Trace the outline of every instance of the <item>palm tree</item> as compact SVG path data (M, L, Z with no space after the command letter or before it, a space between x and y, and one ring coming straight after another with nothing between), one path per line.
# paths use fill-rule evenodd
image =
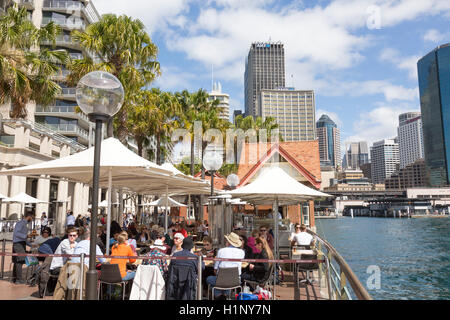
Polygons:
M73 61L69 68L71 72L68 78L68 82L73 85L77 83L82 76L94 70L101 70L109 72L116 76L123 84L125 92L124 103L120 111L115 117L116 132L119 139L123 141L128 133L128 127L126 121L129 109L132 105L134 97L145 86L149 85L160 73L159 64L156 59L158 49L152 42L141 21L124 15L118 16L111 14L105 14L99 21L88 26L85 31L73 30L72 35L73 40L79 43L86 50L99 57L96 61L89 57ZM108 137L114 136L112 118L108 124Z
M53 102L62 89L51 77L59 71L62 65L68 62L68 53L64 50L52 50L43 47L37 49L42 41L55 42L56 37L62 30L52 22L38 29L33 24L28 18L27 10L14 5L8 9L6 14L0 18L0 105L10 100L12 107L10 118L27 118L27 104L32 101L45 106Z

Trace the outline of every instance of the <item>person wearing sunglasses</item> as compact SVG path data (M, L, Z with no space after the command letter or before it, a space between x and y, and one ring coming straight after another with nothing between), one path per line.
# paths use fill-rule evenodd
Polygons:
M77 228L73 227L69 227L67 230L67 239L64 239L59 245L54 253L57 254L73 254L75 248L77 244L78 232ZM54 257L50 266L50 273L54 275L58 275L62 266L67 262L68 258L58 257Z
M183 241L185 238L182 233L176 232L173 239L174 240L174 244L171 251L171 255L175 254L174 253L182 251L183 249L182 247Z
M274 248L274 239L272 235L269 231L268 226L261 226L259 230L260 232L260 237L264 238L267 242L271 250L275 249Z
M291 235L290 237L291 245L303 246L308 247L314 244L314 240L313 236L306 232L306 227L304 224L300 225L299 223L296 223L294 227L294 231Z

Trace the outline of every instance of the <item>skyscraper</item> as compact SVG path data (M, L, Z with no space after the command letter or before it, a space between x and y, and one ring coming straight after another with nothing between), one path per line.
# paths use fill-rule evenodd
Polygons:
M437 47L418 61L418 73L421 109L424 147L424 152L427 170L429 171L430 185L436 187L449 185L450 159L450 55L450 43Z
M343 163L343 167L347 169L351 169L355 170L361 168L361 165L365 164L369 162L369 152L367 142L363 141L358 142L351 142L345 154Z
M296 90L293 88L279 88L277 89L262 89L260 93L260 97L258 105L260 105L260 116L264 119L267 117L274 117L279 126L279 131L285 141L307 141L316 139L315 120L315 105L314 92L310 90Z
M280 42L273 43L271 42L258 42L252 44L246 60L244 81L245 91L245 115L259 116L262 114L261 107L258 105L261 89L274 89L285 86L285 68L284 45Z
M422 131L422 125L421 116L420 112L407 112L409 113L404 113L399 116L398 139L399 146L400 168L401 169L405 168L408 165L413 163L419 159L424 158L423 138Z
M371 162L372 182L376 184L377 183L384 183L386 179L390 177L398 168L399 162L399 158L398 143L393 139L385 139L378 142L375 142L371 148Z
M335 168L341 167L340 142L340 132L335 123L330 119L328 115L323 114L316 124L316 129L317 135L319 142L319 147L320 161L322 166L331 166Z

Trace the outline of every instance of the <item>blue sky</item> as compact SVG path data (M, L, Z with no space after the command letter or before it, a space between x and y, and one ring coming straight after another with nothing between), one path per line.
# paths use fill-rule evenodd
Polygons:
M245 59L252 41L280 41L284 43L286 58L286 85L302 89L314 89L316 96L316 120L325 112L337 123L341 131L342 149L347 142L365 140L371 145L374 141L395 137L399 113L420 110L416 65L418 59L440 44L450 42L450 0L337 0L331 1L267 0L93 0L100 13L127 14L144 22L153 41L159 48L158 60L161 64L163 74L153 85L167 91L195 90L202 88L211 91L211 71L214 67L214 81L221 81L222 91L230 95L231 111L244 108L244 77Z

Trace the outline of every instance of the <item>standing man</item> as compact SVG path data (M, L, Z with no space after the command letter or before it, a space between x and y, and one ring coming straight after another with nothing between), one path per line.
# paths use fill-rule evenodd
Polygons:
M66 227L73 226L75 225L75 220L76 220L74 216L72 211L70 209L67 214L66 223Z
M45 227L47 227L48 223L48 220L45 212L43 212L41 216L41 235Z
M33 213L29 212L26 212L23 219L16 223L13 234L13 253L26 253L26 245L32 246L28 239L32 237L31 234L28 234L28 229L27 224L33 220ZM25 261L25 257L19 256L13 256L12 259L14 265L13 269L12 282L18 284L24 284L25 282L22 278L22 268Z

